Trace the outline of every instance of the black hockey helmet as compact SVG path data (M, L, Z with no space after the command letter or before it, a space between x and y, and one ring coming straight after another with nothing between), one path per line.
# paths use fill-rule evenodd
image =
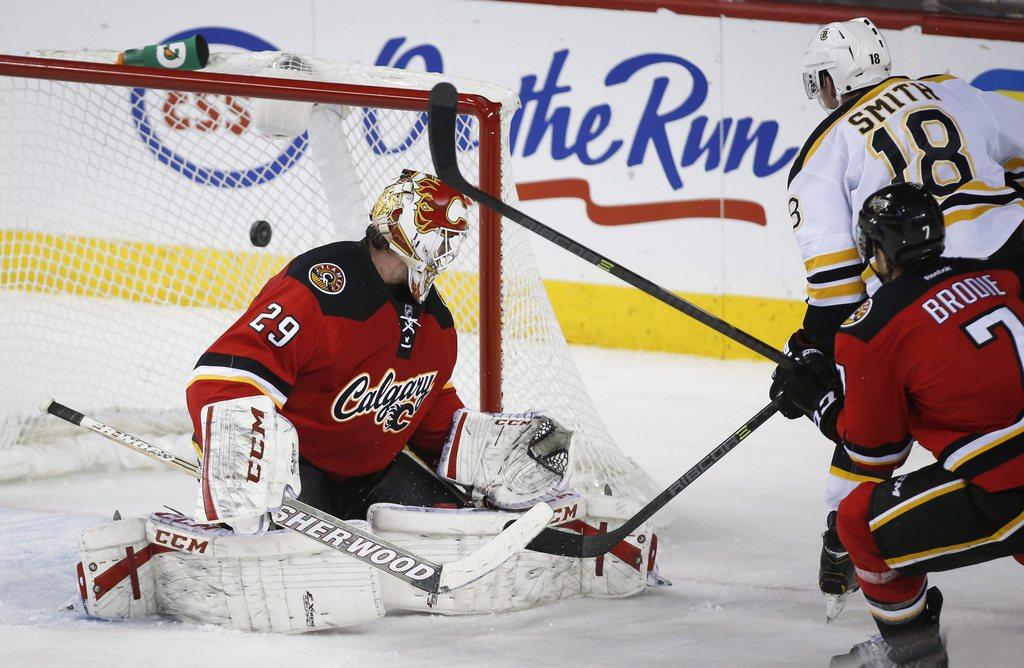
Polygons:
M945 230L943 214L936 200L920 183L896 183L880 189L866 199L859 213L857 236L858 251L865 262L869 262L873 256L875 248L880 248L891 263L901 267L907 267L939 257L944 250Z

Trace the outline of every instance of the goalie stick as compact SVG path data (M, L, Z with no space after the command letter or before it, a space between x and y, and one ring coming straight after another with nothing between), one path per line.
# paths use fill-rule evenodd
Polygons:
M383 540L356 526L297 500L285 498L281 508L274 516L275 522L281 526L363 562L430 594L441 594L467 585L491 572L520 550L547 525L553 514L551 508L543 503L538 504L511 523L496 537L480 549L461 559L443 564L437 564L397 545ZM93 419L53 400L48 400L41 408L45 412L91 431L180 470L197 479L202 475L197 466L139 438Z
M458 92L452 84L443 82L434 86L429 96L428 115L428 133L430 150L435 171L442 181L482 204L577 256L676 309L725 336L778 364L787 365L794 362L775 348L676 295L634 272L617 264L502 201L480 190L469 183L459 171L456 154L456 125Z

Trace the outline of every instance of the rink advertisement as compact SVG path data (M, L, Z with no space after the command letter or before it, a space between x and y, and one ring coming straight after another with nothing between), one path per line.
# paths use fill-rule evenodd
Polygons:
M50 21L54 2L45 13L26 3L5 7L1 49L12 54L34 49L101 48L126 49L203 31L214 51L280 49L369 64L449 73L497 82L519 93L522 103L508 137L522 209L554 228L778 346L803 315L803 267L793 242L786 200L786 174L806 137L825 115L816 102L805 99L800 79L803 50L815 26L775 21L512 3L432 0L426 12L422 0L379 0L352 12L348 4L313 0L292 3L283 17L278 3L256 0L245 5L176 2L173 23L162 14L131 11L133 3L112 1L97 9L82 3L60 2L63 22ZM555 309L569 341L730 357L752 355L537 238L533 244ZM1024 43L926 35L914 26L884 32L894 59L894 74L922 75L948 71L983 88L1024 100ZM163 148L159 137L175 132L230 133L245 132L248 120L235 99L211 99L204 117L182 116L171 97L138 121L155 158L193 180L218 177ZM284 146L279 163L224 166L225 173L258 187L301 159L299 144ZM373 151L399 155L413 142L426 141L424 127L414 124L401 141L383 141L367 124L366 141Z

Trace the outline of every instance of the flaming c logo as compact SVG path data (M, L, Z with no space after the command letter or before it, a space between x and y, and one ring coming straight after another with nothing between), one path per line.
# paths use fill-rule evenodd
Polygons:
M416 181L417 208L415 216L416 229L421 233L437 230L448 230L463 232L468 231L468 202L467 198L445 185L438 178L426 177Z

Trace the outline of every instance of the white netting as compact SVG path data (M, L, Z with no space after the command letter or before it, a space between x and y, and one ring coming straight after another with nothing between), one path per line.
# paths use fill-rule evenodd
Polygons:
M318 244L363 235L369 209L383 187L405 167L432 172L423 111L317 105L306 134L293 139L272 138L255 129L250 98L0 77L0 293L4 414L0 415L0 479L66 472L90 464L98 454L78 444L54 447L69 431L55 420L38 415L38 402L47 396L146 434L175 434L184 446L189 427L184 408L184 382L200 353L238 316L261 284L291 257ZM578 483L650 494L650 479L612 442L587 395L547 299L524 230L506 220L502 233L502 297L503 397L505 410L544 408L569 418L581 431L576 457ZM213 54L208 72L291 77L401 89L428 90L440 76L269 54ZM468 406L479 404L478 288L479 240L475 232L439 286L456 317L461 351L454 381ZM508 123L519 102L510 91L487 83L454 80L459 89L502 103L502 197L517 204L506 144ZM459 156L462 172L473 181L479 175L476 119L460 116ZM249 228L257 219L271 222L274 237L265 249L250 244ZM59 52L41 56L112 63L113 52Z

